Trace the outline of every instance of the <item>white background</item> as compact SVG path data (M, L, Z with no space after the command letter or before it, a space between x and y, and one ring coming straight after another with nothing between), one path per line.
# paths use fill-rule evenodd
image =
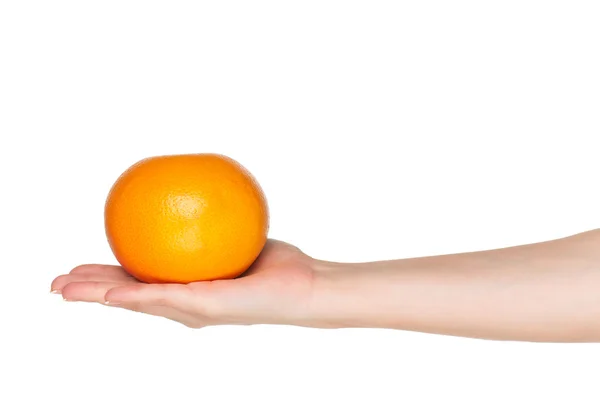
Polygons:
M2 271L0 349L0 396L5 397L381 397L598 397L599 393L600 344L543 344L486 341L389 330L322 330L281 326L219 327L193 330L165 320L92 304L67 303L48 292L52 278L84 262L115 262L103 234L103 204L111 184L124 169L143 157L172 153L220 152L239 160L257 177L267 194L271 211L271 237L291 241L316 258L341 261L364 261L487 249L556 238L600 227L598 175L600 159L595 141L600 131L600 7L596 1L325 1L44 1L0 1L0 219Z

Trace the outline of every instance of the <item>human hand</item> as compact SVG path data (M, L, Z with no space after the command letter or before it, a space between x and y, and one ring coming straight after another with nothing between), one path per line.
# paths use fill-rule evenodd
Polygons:
M168 318L193 328L222 324L285 324L325 328L352 327L388 328L489 339L539 341L600 341L599 303L600 261L600 229L554 240L492 250L364 263L336 263L313 259L295 247L284 242L269 240L258 258L245 274L236 279L184 284L147 284L136 280L120 267L94 264L80 266L54 280L51 289L61 293L66 300L97 302Z
M62 295L66 301L95 302L171 319L192 328L222 324L292 323L301 324L307 320L314 284L317 262L292 245L277 240L268 240L261 254L250 268L241 276L235 279L197 282L186 284L150 284L138 281L119 266L95 264L80 265L65 275L58 276L51 284L51 290Z

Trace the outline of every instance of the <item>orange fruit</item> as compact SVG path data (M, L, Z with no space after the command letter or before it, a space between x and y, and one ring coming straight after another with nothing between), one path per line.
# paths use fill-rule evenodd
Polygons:
M115 256L124 269L139 280L150 283L185 283L199 281L234 278L243 273L259 255L266 241L269 224L268 207L263 191L256 180L241 164L226 156L215 154L187 154L150 157L137 162L121 174L110 190L105 205L105 229L109 244Z

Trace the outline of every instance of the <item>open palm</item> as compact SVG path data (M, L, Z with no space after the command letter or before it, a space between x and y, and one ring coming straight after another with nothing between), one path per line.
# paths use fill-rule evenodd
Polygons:
M195 328L209 325L228 324L278 323L302 319L310 301L314 278L314 260L295 247L281 241L269 240L258 258L245 274L236 279L199 282L184 284L150 284L139 281L130 275L120 266L96 264L87 264L76 267L67 274L57 277L52 283L52 292L61 293L66 301L77 301L96 302L167 318Z

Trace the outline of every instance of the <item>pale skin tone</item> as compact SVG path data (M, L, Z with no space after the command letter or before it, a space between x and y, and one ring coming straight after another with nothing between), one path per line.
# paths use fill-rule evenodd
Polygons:
M600 342L600 229L558 239L519 246L484 251L364 263L333 263L312 258L295 247L284 242L269 240L260 256L247 272L237 279L185 284L148 284L137 281L118 266L91 264L78 266L68 274L57 277L52 283L51 291L61 294L65 300L95 302L167 318L193 328L224 324L283 324L321 328L363 327L368 328L389 328L484 339L567 342Z

